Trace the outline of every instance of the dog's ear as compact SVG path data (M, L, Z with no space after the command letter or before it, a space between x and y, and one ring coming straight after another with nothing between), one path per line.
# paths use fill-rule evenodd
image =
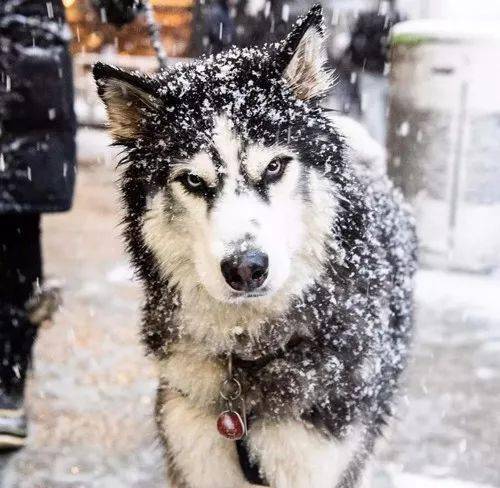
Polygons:
M98 62L93 69L93 73L98 89L98 93L105 104L107 110L110 128L112 134L117 142L129 141L138 137L142 129L142 121L146 112L158 109L161 101L155 96L155 86L153 81L145 76L132 73Z
M298 19L291 31L278 47L277 60L278 69L298 98L308 100L321 97L332 87L333 81L332 72L326 66L327 58L325 44L325 29L322 8L318 3L304 16Z

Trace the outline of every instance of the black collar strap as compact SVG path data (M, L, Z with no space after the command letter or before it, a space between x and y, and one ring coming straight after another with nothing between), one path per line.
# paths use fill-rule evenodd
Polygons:
M255 485L264 486L269 486L265 480L261 477L259 467L257 463L253 463L250 459L248 448L246 444L246 439L243 439L236 441L236 448L241 468L246 479L250 483Z

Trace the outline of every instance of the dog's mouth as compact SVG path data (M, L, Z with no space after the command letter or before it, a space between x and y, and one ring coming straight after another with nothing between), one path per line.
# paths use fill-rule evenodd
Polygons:
M230 295L230 300L235 302L242 301L249 299L261 298L269 295L269 287L264 287L256 290L250 291L232 292Z

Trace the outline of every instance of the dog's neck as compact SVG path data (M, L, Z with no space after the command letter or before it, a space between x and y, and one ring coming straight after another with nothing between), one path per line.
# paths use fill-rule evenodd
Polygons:
M219 355L234 352L245 357L250 358L260 354L261 347L258 343L263 342L272 347L270 337L279 324L281 329L292 300L291 296L282 292L265 299L260 298L252 301L235 304L219 302L208 294L202 287L196 287L181 295L181 304L177 311L177 320L183 338L202 346L209 355ZM272 342L281 342L277 336Z

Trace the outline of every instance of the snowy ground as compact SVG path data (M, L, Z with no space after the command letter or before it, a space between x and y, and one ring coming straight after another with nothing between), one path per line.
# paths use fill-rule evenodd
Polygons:
M36 370L29 389L29 407L32 426L29 446L17 454L0 457L0 487L5 488L159 488L164 486L159 446L154 434L152 415L156 372L152 363L144 357L137 338L137 309L140 297L136 284L132 282L119 237L117 200L114 170L109 156L103 157L106 139L85 132L80 139L82 151L76 203L72 213L45 217L44 236L47 274L66 279L65 306L52 328L42 330L36 349ZM417 279L417 331L412 364L406 379L407 387L402 397L398 418L378 452L373 488L500 488L500 277L469 276L422 270Z

